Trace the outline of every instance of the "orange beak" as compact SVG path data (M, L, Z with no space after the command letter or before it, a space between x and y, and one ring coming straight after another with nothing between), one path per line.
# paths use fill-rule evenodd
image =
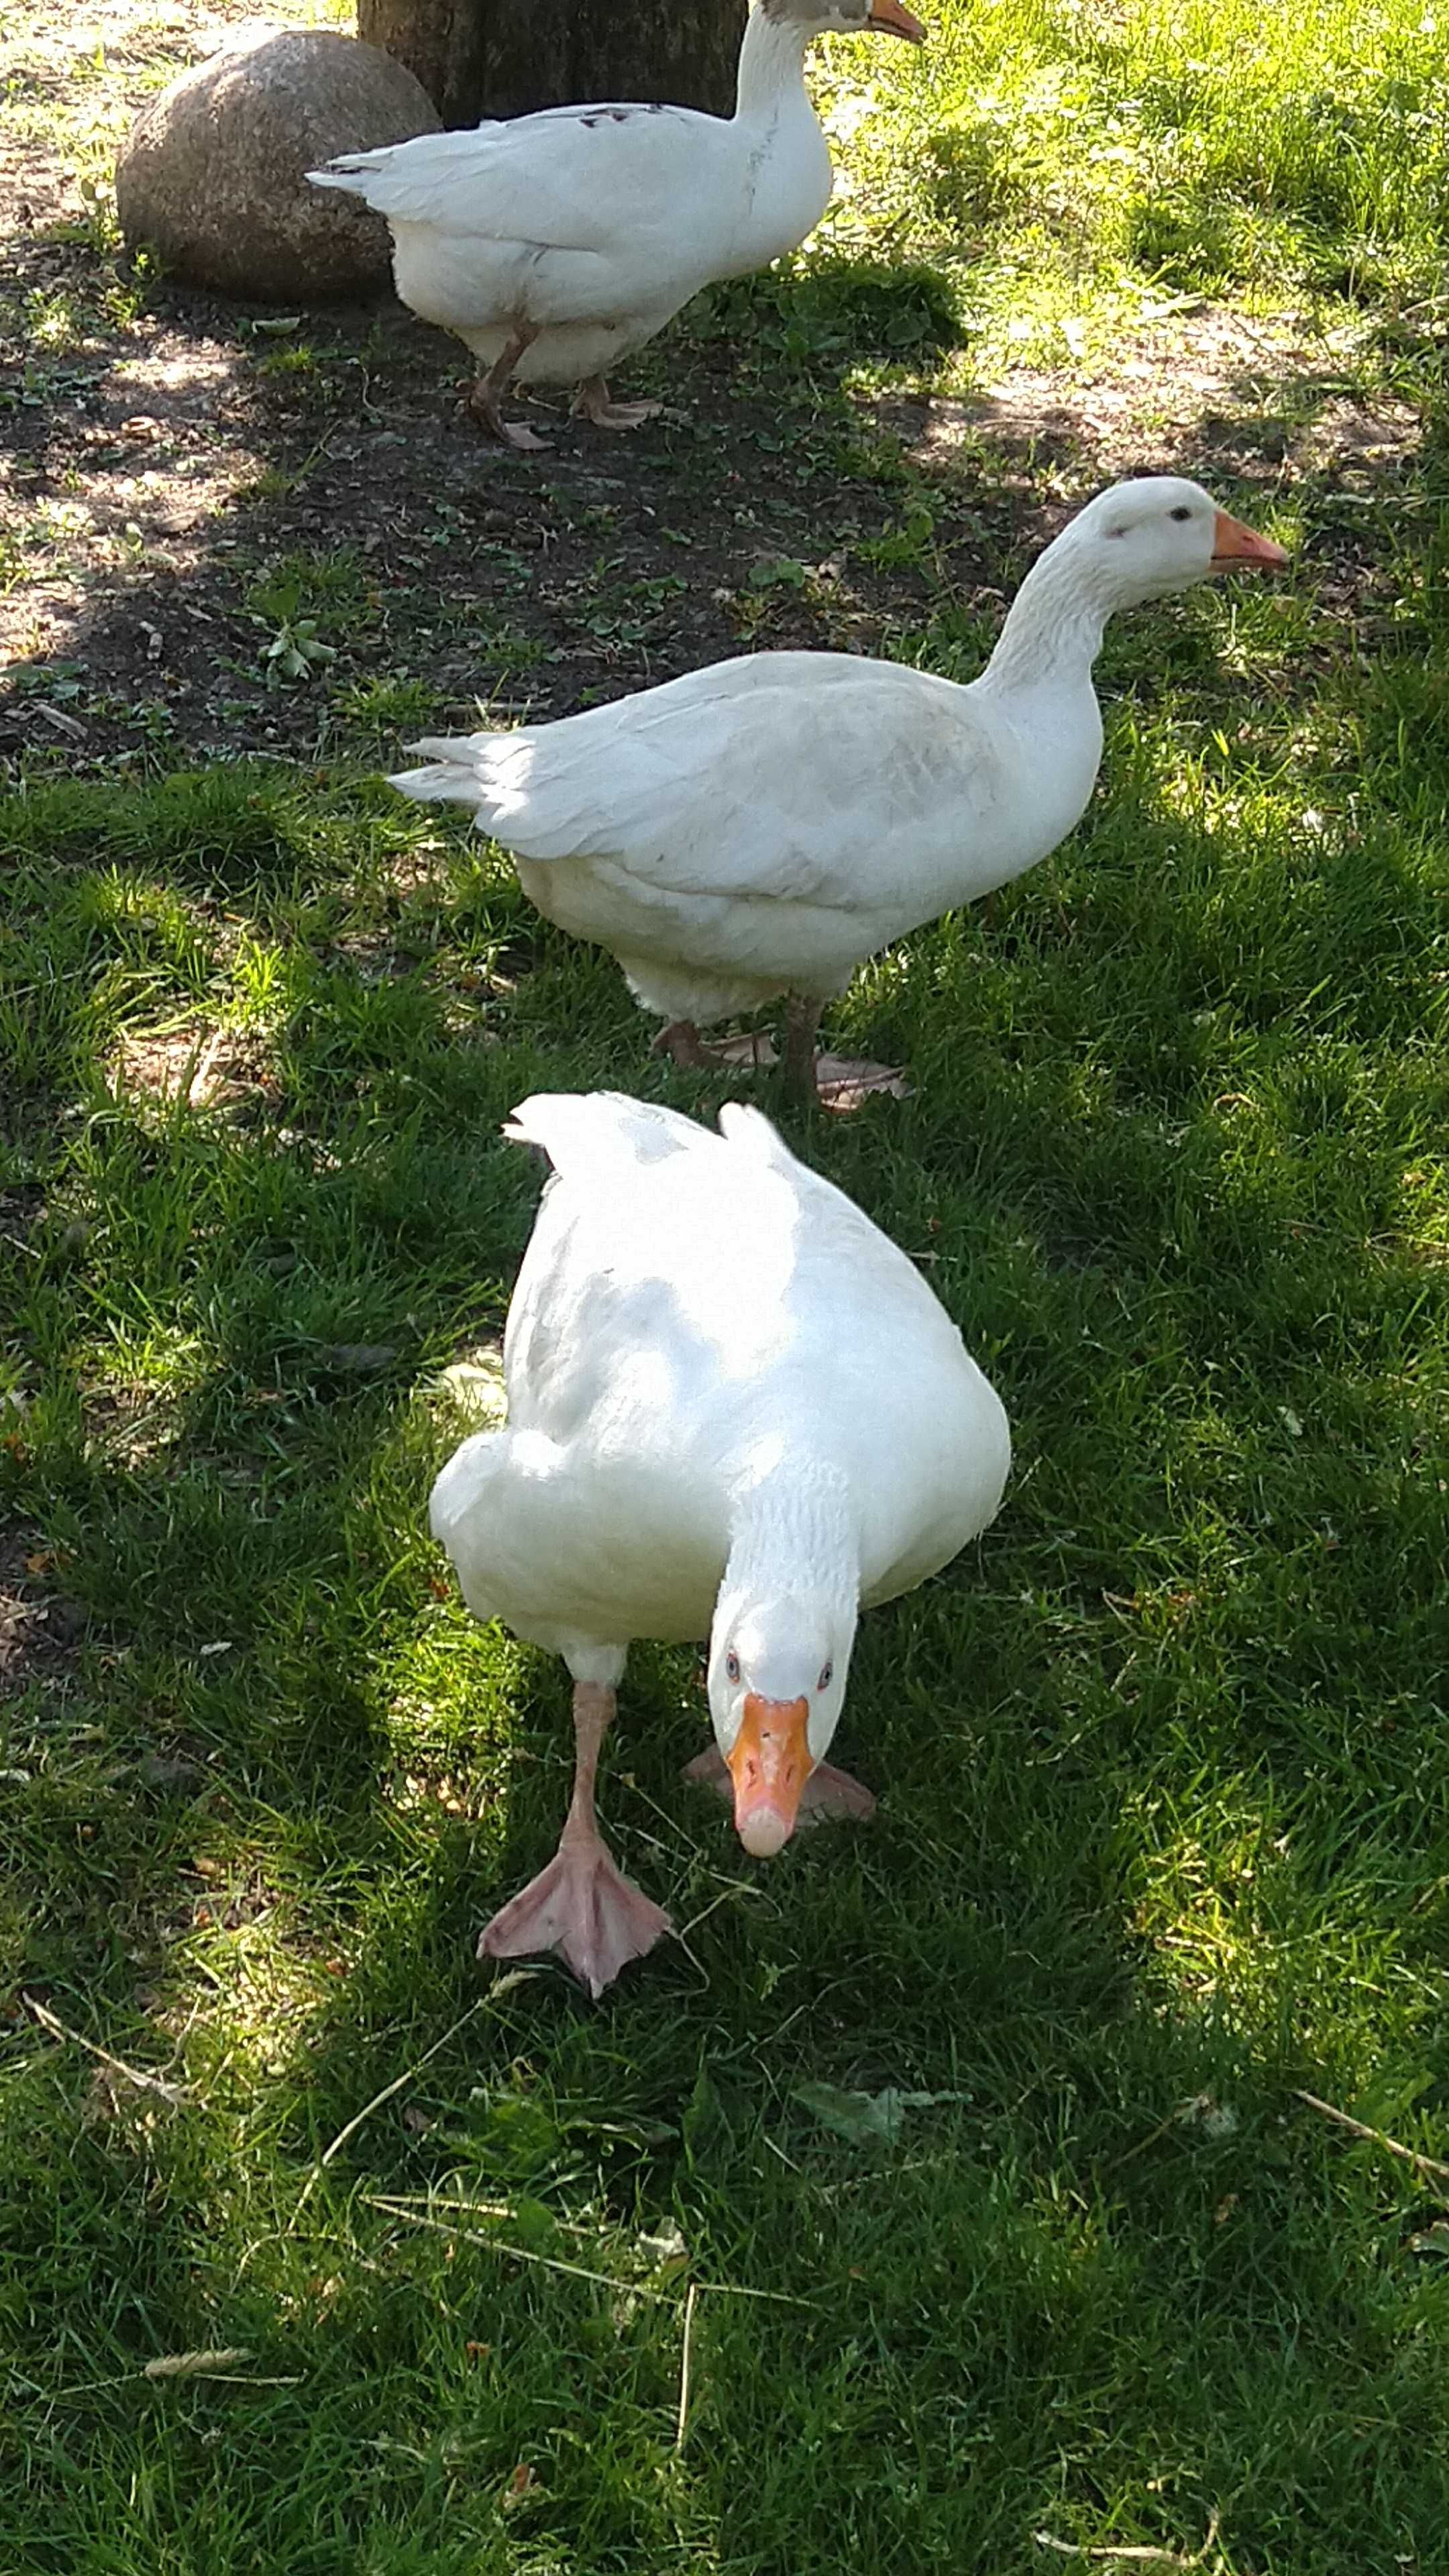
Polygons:
M1214 569L1233 563L1251 564L1264 568L1277 568L1286 565L1290 559L1285 549L1219 509L1215 518L1214 548L1211 560Z
M808 1743L806 1698L781 1703L750 1692L745 1697L742 1725L727 1761L735 1789L735 1825L745 1849L754 1857L772 1858L789 1838L796 1822L801 1792L814 1764Z
M899 0L874 0L866 19L869 26L878 30L890 32L917 44L926 42L927 29Z

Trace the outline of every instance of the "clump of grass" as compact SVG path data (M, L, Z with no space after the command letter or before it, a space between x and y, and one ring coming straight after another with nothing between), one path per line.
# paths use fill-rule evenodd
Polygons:
M1149 0L1109 9L1062 0L1001 0L967 11L946 0L920 57L874 60L862 91L860 49L839 49L825 88L848 174L827 239L917 243L957 279L963 314L994 342L1010 317L1042 331L1099 307L1102 327L1148 283L1177 292L1434 296L1449 180L1449 79L1433 15L1390 6L1368 14L1342 4L1309 15L1285 5L1170 8Z

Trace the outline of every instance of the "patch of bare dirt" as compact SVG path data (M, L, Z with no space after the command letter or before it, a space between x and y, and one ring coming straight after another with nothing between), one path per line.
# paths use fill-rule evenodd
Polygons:
M8 1697L36 1679L53 1686L64 1678L74 1659L87 1623L84 1609L67 1597L55 1556L35 1531L17 1531L0 1538L0 1697Z
M184 1102L192 1110L212 1109L245 1100L260 1087L278 1099L281 1093L270 1073L265 1046L259 1039L200 1022L160 1031L130 1028L122 1033L109 1073L118 1092L147 1094L158 1103Z
M1042 450L1061 461L1076 460L1097 484L1133 472L1211 473L1215 466L1251 482L1309 473L1352 487L1360 470L1380 479L1406 466L1418 450L1422 424L1412 407L1380 399L1370 406L1356 399L1343 380L1355 352L1351 334L1319 336L1301 318L1249 319L1232 307L1203 303L1175 309L1169 321L1146 321L1109 360L1074 370L1066 381L1058 371L1018 369L967 401L934 404L911 445L923 464L941 461L984 434L1017 450Z

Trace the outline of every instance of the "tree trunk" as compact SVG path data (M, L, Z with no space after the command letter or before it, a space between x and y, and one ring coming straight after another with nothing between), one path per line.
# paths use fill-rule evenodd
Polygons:
M447 127L458 127L556 104L661 99L728 115L735 104L735 70L744 18L742 0L357 0L358 35L403 62L432 97Z

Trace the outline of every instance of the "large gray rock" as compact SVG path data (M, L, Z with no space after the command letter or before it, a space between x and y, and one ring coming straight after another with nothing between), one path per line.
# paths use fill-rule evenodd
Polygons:
M390 274L390 242L386 223L352 198L309 186L304 173L336 155L391 143L441 129L430 99L409 71L375 47L330 31L262 31L228 47L179 77L138 117L116 167L119 222L129 244L154 246L168 270L192 283L262 301L321 302L376 287Z

